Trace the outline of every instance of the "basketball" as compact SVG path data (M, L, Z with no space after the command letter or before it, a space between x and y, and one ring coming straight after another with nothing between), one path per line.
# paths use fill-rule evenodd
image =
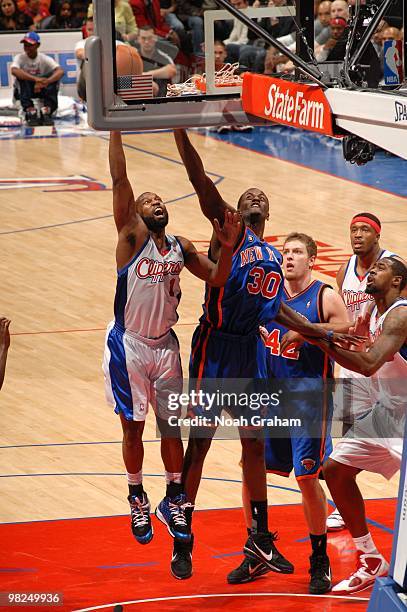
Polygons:
M142 61L138 52L135 48L125 44L116 46L116 56L117 74L118 76L129 75L138 75L142 74L143 69L143 65Z

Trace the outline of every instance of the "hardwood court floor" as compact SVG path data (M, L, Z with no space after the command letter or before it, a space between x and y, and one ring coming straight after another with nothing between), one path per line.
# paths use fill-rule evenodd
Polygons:
M115 230L112 217L107 135L96 134L62 138L7 139L1 142L1 287L0 314L11 317L12 344L1 398L0 469L2 496L0 522L127 514L126 488L121 457L119 421L105 405L101 364L105 325L112 317L115 276ZM335 269L349 256L348 223L354 213L368 209L383 220L382 245L405 256L406 199L391 192L392 185L385 186L386 192L262 154L242 145L192 132L192 138L225 199L233 203L244 189L256 184L270 195L271 215L265 233L278 244L283 236L294 230L307 232L319 241L321 247L316 276L332 283ZM168 203L170 218L169 232L185 235L205 251L212 228L203 217L179 159L170 132L124 135L129 174L136 193L155 189ZM216 441L208 457L198 501L199 508L228 508L240 505L239 443L235 441ZM182 277L182 297L177 328L186 373L191 334L199 316L204 284L185 271ZM162 468L153 420L149 417L146 429L145 484L153 503L159 500L163 491ZM270 478L270 502L283 505L301 501L295 479ZM364 496L371 498L395 497L397 490L397 477L388 483L375 475L360 476ZM307 163L306 154L295 137L300 163ZM45 185L32 185L32 178L44 179ZM382 165L378 161L375 172L380 176Z

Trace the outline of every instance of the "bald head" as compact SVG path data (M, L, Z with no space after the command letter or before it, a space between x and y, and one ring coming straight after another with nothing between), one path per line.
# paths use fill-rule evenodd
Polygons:
M331 5L331 18L334 18L341 17L346 20L350 19L349 18L349 8L347 0L334 0Z
M331 17L331 1L329 0L324 0L319 4L318 11L318 19L323 26L329 26L330 21Z

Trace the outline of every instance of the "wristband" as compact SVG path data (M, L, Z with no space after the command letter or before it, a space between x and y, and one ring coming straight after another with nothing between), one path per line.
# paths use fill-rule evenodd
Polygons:
M326 340L330 343L334 342L333 341L334 333L332 330L328 330L326 334Z

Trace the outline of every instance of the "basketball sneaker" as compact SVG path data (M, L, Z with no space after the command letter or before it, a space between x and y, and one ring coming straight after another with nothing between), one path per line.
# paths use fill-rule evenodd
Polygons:
M27 125L31 127L38 126L41 124L40 120L38 116L37 111L34 107L27 109L25 113L25 118Z
M191 532L188 526L185 513L186 508L193 505L186 501L186 495L183 493L174 498L164 497L164 499L160 502L155 511L157 518L166 525L170 535L174 538L184 542L191 542Z
M185 542L175 539L174 540L173 551L171 563L171 572L174 577L180 580L187 579L192 576L192 561L193 539L193 534L191 534L191 538L189 542Z
M130 505L131 515L131 526L133 535L140 544L148 544L151 540L153 536L153 530L151 522L150 511L151 507L147 496L144 492L142 500L136 496L128 496L128 500Z
M245 556L241 564L227 575L227 582L230 584L242 584L250 582L263 575L271 571L271 568L263 562L255 561L246 556Z
M332 592L336 594L345 594L356 593L365 589L372 585L377 577L388 575L389 565L385 559L381 554L364 553L358 552L358 558L356 571L347 579L340 582L332 588Z
M49 107L44 106L41 110L41 119L42 125L47 126L53 126L54 122Z
M328 532L334 532L342 530L346 528L345 522L337 509L335 509L327 518L326 523Z
M246 556L255 561L264 563L273 571L288 574L293 573L294 567L277 549L274 543L277 539L277 534L268 532L266 533L252 533L247 540L243 551Z
M332 587L331 578L332 578L329 557L325 554L316 555L312 554L310 557L310 567L309 571L310 575L309 592L312 594L322 594L328 592Z

